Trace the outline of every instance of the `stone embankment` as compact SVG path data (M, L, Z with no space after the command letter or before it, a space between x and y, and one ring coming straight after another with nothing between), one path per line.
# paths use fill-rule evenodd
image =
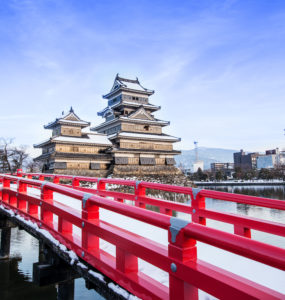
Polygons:
M121 176L123 177L115 176L111 176L109 177L123 178L121 179L132 180L145 181L150 182L167 184L188 187L194 187L193 181L188 180L190 179L180 173L179 175L163 175L141 176L135 176L129 177ZM146 195L157 198L178 202L184 203L190 200L190 196L174 193L155 190L150 189L146 189ZM133 187L123 186L115 186L108 187L113 190L125 193L134 193Z

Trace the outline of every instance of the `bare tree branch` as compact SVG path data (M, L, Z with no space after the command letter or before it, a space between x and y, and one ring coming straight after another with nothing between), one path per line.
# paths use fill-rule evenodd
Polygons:
M9 138L10 139L0 138L0 172L5 173L14 173L17 169L21 169L28 160L29 159L29 155L27 152L27 146L14 146L13 144L13 140L15 139Z

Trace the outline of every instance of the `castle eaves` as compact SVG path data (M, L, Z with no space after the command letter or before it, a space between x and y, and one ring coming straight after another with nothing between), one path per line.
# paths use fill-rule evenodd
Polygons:
M137 139L154 140L173 141L179 141L182 139L173 136L162 134L163 135L149 134L140 133L128 132L119 132L121 133L116 133L112 135L109 136L109 139L117 138L118 137L133 138Z
M115 123L124 121L125 122L135 123L144 124L148 124L166 126L170 124L170 122L169 121L165 121L157 119L155 120L151 120L141 119L135 118L137 119L131 119L127 117L124 117L120 116L120 117L107 121L89 129L92 131L96 131L108 125Z
M137 78L134 80L121 77L117 74L113 85L111 90L108 94L104 95L103 96L104 99L106 99L113 95L115 93L119 91L119 90L128 91L141 93L149 95L152 95L154 92L154 90L150 90L142 86Z

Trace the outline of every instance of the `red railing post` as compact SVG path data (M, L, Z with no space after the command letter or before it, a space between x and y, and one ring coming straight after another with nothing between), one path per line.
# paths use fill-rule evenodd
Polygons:
M79 178L78 180L75 176L72 180L72 188L77 188L81 185L80 184Z
M141 197L145 196L146 191L145 187L142 187L140 183L140 181L136 181L135 188L135 206L142 207L140 208L145 208L146 206L144 202L140 202L139 199L140 195Z
M8 199L8 203L14 207L16 208L17 206L17 193L16 193L10 189L12 188L10 186L9 190L10 188ZM12 183L15 183L13 180ZM11 184L11 181L10 182Z
M82 217L84 220L91 221L98 221L99 219L99 208L98 206L93 204L90 200L88 199L94 195L87 193L85 193L82 200ZM82 248L86 249L88 251L94 250L98 250L99 248L99 237L92 233L88 231L88 227L83 220L82 225Z
M99 179L98 177L97 182L97 188L96 186L97 190L97 194L101 196L101 197L105 197L105 195L101 195L100 191L101 192L102 191L106 191L106 184L103 180L102 182L100 177Z
M68 238L71 239L73 234L73 224L65 219L64 218L62 215L58 215L58 230L63 236ZM58 176L54 176L53 179L53 183L58 184L60 183L60 177Z
M0 204L2 200L2 189L0 189ZM3 177L0 177L0 183L4 184L3 183Z
M58 184L60 183L60 177L58 176L54 176L53 179L53 183Z
M133 254L126 251L118 246L116 246L116 267L117 269L125 274L133 273L137 274L138 270L138 258L134 255ZM139 185L140 181L137 181L135 187L135 198L136 196L135 205L137 206L145 208L145 204L143 203L139 203L138 198L138 196L142 196L145 195L145 188L140 187ZM116 199L120 202L124 202L122 198L120 198Z
M44 177L45 179L44 175L39 175L39 179L40 181L44 181Z
M251 238L251 229L243 226L241 225L234 224L234 234L240 235L248 238Z
M98 179L98 183L97 181L98 188L97 186L98 190L105 190L106 188L106 183L101 181L99 177Z
M33 176L30 174L28 174L27 177L29 179L33 179ZM28 185L28 187L33 187L30 185ZM29 206L29 205L28 204L28 206Z
M27 212L32 216L38 218L38 206L28 201L27 208Z
M167 215L172 216L172 210L164 207L159 207L159 209L160 213L165 214Z
M182 262L193 261L197 261L197 248L195 239L185 237L183 232L183 228L188 225L188 222L178 218L172 217L170 223L171 221L171 226L169 227L168 236L169 243L168 246L168 253L169 257L174 259L170 266L169 277L169 299L172 300L180 299L182 300L191 299L198 300L198 288L186 282L175 276L175 274L178 270L174 260L177 260Z
M46 224L50 226L52 226L53 222L53 213L46 208L45 202L51 203L52 205L53 201L53 191L49 189L46 185L46 182L44 182L41 187L41 201L42 199L40 206L41 204L41 221Z
M19 177L23 177L22 170L23 169L17 169L16 176Z
M58 231L64 236L70 238L72 236L73 232L73 224L63 218L63 216L59 215L58 218Z
M10 191L10 184L11 186L10 179L4 177L3 180L3 189L9 189ZM2 195L2 201L8 203L9 201L9 191L3 190Z
M137 273L138 271L138 258L134 255L117 246L116 247L116 269L126 274L133 273Z
M38 218L39 212L38 214L39 208L38 210L38 205L33 204L29 201L28 200L27 207L27 212L31 215L37 218ZM33 179L33 175L29 174L27 174L27 178L29 179ZM27 187L34 187L31 185L27 185Z
M6 188L10 188L10 179L9 179L5 177L4 176L3 183L3 187Z
M18 180L17 199L17 208L26 212L27 210L27 201L23 199L23 198L22 194L26 194L27 192L27 184L22 182L20 181L22 180Z
M199 188L192 188L191 206L192 208L192 222L198 223L202 225L206 225L206 218L204 217L200 217L199 214L199 210L201 209L205 209L205 197L201 196Z

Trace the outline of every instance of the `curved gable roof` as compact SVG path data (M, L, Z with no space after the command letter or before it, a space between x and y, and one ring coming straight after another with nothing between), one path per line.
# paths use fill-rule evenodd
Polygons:
M109 97L116 92L120 90L125 90L130 91L147 94L150 95L154 93L154 91L143 87L140 83L138 79L139 78L133 79L123 78L117 74L114 81L113 85L109 93L105 95L103 95L103 98L107 98Z

